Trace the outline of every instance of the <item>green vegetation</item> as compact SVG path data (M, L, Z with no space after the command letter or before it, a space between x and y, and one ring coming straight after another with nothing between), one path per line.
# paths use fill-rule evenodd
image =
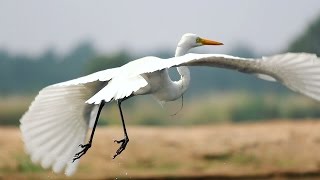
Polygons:
M45 86L74 78L100 70L120 66L131 60L148 55L153 55L165 58L173 56L173 51L162 51L137 55L124 51L120 51L117 53L98 54L91 42L83 42L68 53L63 55L59 54L52 48L49 49L41 55L37 56L24 55L24 54L17 55L11 54L4 49L0 49L0 92L1 96L15 94L26 94L35 93ZM200 67L195 68L191 68L192 79L196 79L196 81L192 80L192 85L190 90L191 96L195 93L206 93L213 90L226 91L231 91L234 89L244 89L252 93L257 94L267 92L283 93L287 91L281 86L259 80L253 77L236 72L225 70ZM300 36L289 46L288 51L301 52L309 52L319 54L320 39L319 41L320 17L309 26L304 33ZM244 45L239 44L235 47L227 54L245 57L256 57L266 54L257 54L250 48Z
M25 173L40 172L44 172L45 170L39 165L34 164L27 155L21 155L17 157L17 171L20 172Z
M248 96L244 101L242 105L233 107L230 112L232 121L239 122L246 121L272 119L280 119L278 118L287 119L295 119L312 118L316 118L320 117L320 112L319 114L320 107L316 101L309 99L301 97L293 97L297 95L293 94L289 96L264 96L252 97Z
M107 56L103 56L99 55L95 57L86 63L86 70L88 74L91 73L97 72L98 71L121 66L127 63L131 59L133 59L129 53L125 51L123 51Z
M84 75L85 65L89 59L93 58L96 54L94 49L90 43L84 42L75 48L67 54L63 56L59 55L52 49L47 50L44 54L36 57L24 55L11 55L6 51L0 49L0 91L1 95L22 94L29 94L33 92L37 92L41 88L47 85L75 78L79 76Z
M285 88L279 84L263 81L252 76L233 71L214 68L192 67L191 72L192 76L190 89L185 96L191 98L185 101L186 107L182 110L181 114L171 117L170 115L180 108L180 102L174 102L175 106L165 106L164 110L159 110L158 104L147 100L137 100L126 102L127 106L125 111L132 124L155 125L165 126L166 125L184 125L252 121L285 118L285 119L320 118L320 106L315 102L303 97L294 95ZM53 49L49 49L40 56L16 55L9 54L5 49L0 50L0 125L19 125L18 120L26 110L33 98L31 94L36 94L39 90L47 85L67 80L97 71L109 68L120 66L131 60L148 55L153 55L165 58L172 56L170 51L161 51L153 53L148 53L139 56L133 55L124 50L117 53L105 55L98 54L90 42L84 42L65 55L59 55ZM316 53L320 56L320 38L318 38L320 31L320 17L307 28L305 32L294 41L289 47L289 51L300 51ZM104 111L100 125L119 124L119 119L116 107L108 106L113 108L107 112ZM239 45L233 48L229 54L249 57L258 55L246 46ZM173 79L177 78L175 70L171 70ZM212 92L217 93L212 96Z
M293 43L289 46L288 51L293 52L303 52L314 53L320 56L320 16L319 18L312 22L308 28L298 37L293 41Z
M180 109L181 103L180 101L165 104L163 108L150 97L141 98L134 98L123 104L124 113L128 124L153 126L196 125L219 123L261 121L279 119L294 119L299 120L312 118L317 120L320 116L320 107L318 102L300 95L296 94L277 95L277 94L254 95L247 93L236 92L234 93L219 93L203 95L196 98L186 98L184 101L184 107L176 116L170 116ZM0 99L0 125L10 125L17 126L22 115L27 109L33 98L19 97L14 96ZM99 125L120 125L119 114L117 107L115 103L111 103L102 113Z
M240 152L230 153L225 152L225 153L217 155L213 154L205 154L203 155L203 159L209 163L229 163L241 166L246 165L259 165L260 163L260 159L254 155L253 154Z
M10 161L13 163L8 163L8 161L4 161L7 163L3 163L0 168L0 173L10 173L14 172L25 173L36 173L43 172L47 171L45 170L39 165L33 164L30 158L30 157L23 153L19 152L19 154L15 155L12 159L14 160Z
M6 97L0 97L0 125L11 125L18 126L19 124L19 120L23 114L28 108L29 105L32 100L32 97L12 96L8 96Z

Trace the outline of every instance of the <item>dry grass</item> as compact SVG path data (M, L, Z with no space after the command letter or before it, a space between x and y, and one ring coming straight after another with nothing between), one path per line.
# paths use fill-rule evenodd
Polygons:
M87 179L125 177L142 177L173 176L214 175L238 176L285 172L297 172L318 171L320 167L320 158L318 154L320 147L320 122L314 121L288 122L283 121L279 122L273 122L252 124L187 127L164 127L160 128L148 127L128 127L130 139L130 143L124 153L115 160L110 159L118 147L112 140L122 137L122 129L118 127L107 127L97 129L93 147L83 158L78 171L71 179ZM45 178L56 179L66 178L62 175L56 175L49 171L45 171L38 167L31 164L28 157L24 154L19 132L17 128L1 128L0 147L0 178L41 179Z

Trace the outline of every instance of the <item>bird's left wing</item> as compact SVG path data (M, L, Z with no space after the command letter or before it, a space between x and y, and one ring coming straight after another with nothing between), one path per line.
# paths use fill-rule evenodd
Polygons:
M82 150L78 144L84 144L88 129L94 120L97 112L97 106L92 105L85 103L90 97L102 88L107 85L110 80L119 73L119 68L114 68L101 71L82 77L72 80L48 86L42 89L36 97L27 111L20 120L21 124L20 127L27 154L28 153L30 155L33 162L40 163L43 168L52 168L54 172L60 172L65 171L65 175L72 175L76 170L80 160L73 162L74 154Z
M133 76L139 74L149 73L167 68L181 66L202 66L217 67L231 69L246 73L253 74L262 79L267 80L280 82L293 91L298 92L312 98L320 101L320 60L315 54L301 53L287 53L255 59L235 57L233 56L217 54L188 54L183 56L166 59L162 59L154 57L146 57L139 61L133 61L133 64L129 63L124 66L134 66L140 68L133 68L134 70L130 71L130 75Z
M65 171L65 175L71 175L76 171L79 161L73 163L72 160L74 155L82 149L78 145L84 143L89 126L89 122L92 117L92 111L95 106L84 103L89 96L93 93L81 83L77 85L67 86L59 86L51 85L41 90L27 111L20 120L20 129L22 133L22 138L25 146L26 152L30 155L33 162L41 164L42 167L47 168L52 168L55 173Z

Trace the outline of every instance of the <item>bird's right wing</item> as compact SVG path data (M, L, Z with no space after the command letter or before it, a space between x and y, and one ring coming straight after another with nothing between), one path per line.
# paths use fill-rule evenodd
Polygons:
M262 79L272 81L279 81L293 91L298 92L315 99L320 100L320 60L316 55L304 53L286 53L257 59L243 58L226 55L216 54L188 54L183 56L166 59L163 59L155 57L146 57L130 62L119 68L117 76L111 79L108 85L102 89L87 101L86 102L90 104L99 104L102 100L109 101L113 99L120 99L126 97L143 87L147 86L147 82L141 75L158 71L172 67L185 66L207 66L231 69L246 73L253 74Z
M188 62L179 64L179 66L187 65L188 66L206 66L219 67L238 70L238 71L255 75L259 78L266 80L272 81L276 81L280 82L293 91L298 92L314 99L320 101L320 60L317 56L313 54L303 53L287 53L256 59L230 58L228 55L227 58L222 57L218 58L207 57L200 59L188 61Z
M166 59L162 59L155 57L147 57L143 58L138 61L133 61L123 66L131 70L127 72L127 76L131 76L140 75L145 73L149 73L172 67L185 66L204 66L224 68L236 70L245 73L253 74L262 79L272 81L278 81L280 82L290 89L320 101L320 60L315 54L301 53L286 53L257 59L243 58L226 55L216 54L188 54L183 56Z

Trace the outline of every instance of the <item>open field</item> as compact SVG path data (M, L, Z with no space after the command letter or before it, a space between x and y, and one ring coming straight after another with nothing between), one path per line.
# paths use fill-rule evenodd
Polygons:
M126 150L115 161L111 158L118 146L113 143L113 139L122 138L122 127L105 127L97 129L93 147L82 159L78 172L73 177L65 179L133 179L138 178L191 177L262 177L306 175L320 175L320 169L320 121L301 121L297 122L281 121L274 121L270 122L232 125L234 124L202 126L176 127L150 127L132 126L128 127L130 142ZM18 128L8 128L1 128L0 147L0 178L7 179L59 179L66 178L62 175L56 175L48 170L43 170L38 166L33 165L23 151L23 146Z

